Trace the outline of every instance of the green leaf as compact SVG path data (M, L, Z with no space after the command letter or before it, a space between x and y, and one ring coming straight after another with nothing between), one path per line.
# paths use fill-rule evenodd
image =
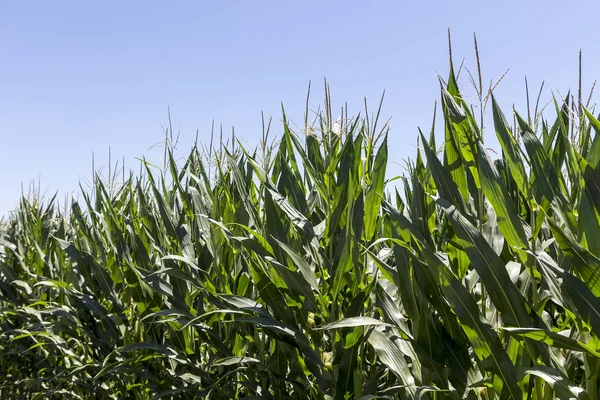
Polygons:
M464 198L466 195L462 194L460 188L455 181L456 177L443 166L437 157L433 149L428 146L424 136L421 133L421 137L427 161L427 165L430 170L440 197L450 202L460 210L464 212L466 209ZM456 159L453 163L460 163L460 159Z
M589 252L573 239L568 232L563 230L553 221L549 218L548 222L551 228L555 238L561 250L569 261L574 267L577 274L588 286L595 296L600 296L600 259Z
M534 328L525 328L501 327L500 329L514 336L531 338L532 339L543 342L553 347L576 351L587 353L595 357L600 357L600 353L589 346L581 342L555 332L544 329Z
M581 320L590 326L596 335L600 335L600 299L594 295L586 283L568 272L559 267L555 260L545 253L536 253L535 256L542 271L546 277L545 281L549 281L558 284L562 295L568 302L565 306L576 312Z
M306 260L301 256L294 251L291 247L280 241L275 238L273 238L276 242L289 257L293 264L298 270L304 279L309 284L311 288L317 292L319 292L319 287L316 275Z
M520 150L514 136L511 132L504 115L498 105L494 96L492 94L492 109L495 129L498 140L503 152L503 154L508 163L508 168L521 194L528 196L527 183L528 181Z
M529 308L523 296L512 282L502 262L479 231L449 203L442 199L438 199L438 203L445 212L456 233L463 241L464 249L485 286L494 304L500 312L505 323L513 326L524 327L531 327L531 321L529 317Z
M507 242L512 246L519 248L528 248L528 243L523 224L516 211L499 174L491 160L485 151L481 143L478 143L479 149L479 159L481 183L482 188L486 196L492 205L497 216L498 225Z
M367 242L371 241L376 229L378 217L381 206L381 200L384 190L384 184L386 171L386 167L388 162L388 154L387 135L386 135L377 152L371 177L371 183L366 191L364 203L364 237Z
M386 323L375 319L370 317L360 317L353 317L345 318L335 322L330 323L314 329L317 330L326 330L346 328L356 327L373 326L393 326Z
M400 349L385 335L374 329L370 334L368 338L368 342L372 346L381 362L389 368L404 385L413 398L416 394L416 389L414 379Z
M563 376L555 369L545 366L534 366L536 367L519 368L519 375L522 377L529 375L533 375L541 378L551 386L555 391L559 398L563 399L572 398L584 400L589 399L588 394L580 387L575 385Z

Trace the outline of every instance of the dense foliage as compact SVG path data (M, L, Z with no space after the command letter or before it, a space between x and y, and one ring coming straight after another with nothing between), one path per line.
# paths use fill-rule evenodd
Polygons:
M143 170L115 186L100 178L62 213L54 199L45 202L25 197L0 232L0 397L5 398L268 398L279 399L464 398L501 399L598 398L600 343L600 122L580 104L573 107L569 97L556 107L557 118L550 124L536 111L533 117L514 114L515 126L509 125L494 98L478 91L482 106L488 99L501 152L493 162L484 146L480 122L459 91L452 66L448 82L441 81L442 146L437 150L434 127L427 138L421 133L418 155L408 166L401 193L385 180L388 161L387 126L374 117L333 119L329 99L314 121L305 120L303 135L294 134L284 114L281 141L268 147L266 133L261 151L249 152L238 143L233 146L223 144L207 157L196 146L182 163L177 163L168 147L165 169L143 161Z

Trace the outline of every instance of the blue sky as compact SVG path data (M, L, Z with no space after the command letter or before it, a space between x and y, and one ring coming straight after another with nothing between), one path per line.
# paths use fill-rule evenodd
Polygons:
M455 64L464 58L466 65L474 69L473 32L477 32L485 81L494 80L510 69L495 94L507 113L513 104L524 111L524 76L528 77L532 92L545 79L547 88L542 98L548 100L553 89L564 93L577 87L577 58L580 47L584 56L584 89L588 91L600 68L600 59L595 31L600 5L596 2L578 2L576 8L568 2L505 1L501 2L297 1L211 1L145 1L61 2L33 1L27 2L3 2L0 14L0 140L0 216L14 208L24 186L41 177L41 190L63 195L77 190L79 180L91 177L92 151L97 165L107 165L109 146L114 158L125 158L126 167L138 170L137 158L145 155L156 161L159 153L148 149L163 139L161 124L166 125L169 105L175 126L181 128L181 152L189 150L198 129L200 141L208 141L212 120L229 132L234 125L237 134L253 148L261 134L261 111L274 118L273 132L278 134L281 101L294 119L301 121L308 81L313 80L312 107L320 105L323 96L322 81L327 76L336 110L346 101L354 114L362 109L364 95L374 109L385 88L384 118L392 117L390 138L391 154L396 163L413 156L418 126L429 130L434 100L440 95L436 72L447 76L447 28L452 30ZM471 94L467 80L462 80L462 89ZM392 165L391 174L403 172L400 167Z

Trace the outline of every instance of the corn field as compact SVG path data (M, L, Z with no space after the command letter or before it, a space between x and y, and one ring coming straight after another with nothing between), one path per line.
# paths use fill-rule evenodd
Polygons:
M417 155L395 186L385 179L389 162L388 125L380 121L379 114L333 119L327 88L325 106L312 121L307 106L304 132L294 133L284 111L280 138L253 151L236 142L220 144L208 159L198 145L179 163L167 146L164 168L144 160L139 174L129 173L117 187L97 176L89 189L62 211L54 197L47 201L25 196L0 230L0 397L24 399L235 399L599 399L600 356L600 123L588 109L570 97L554 102L554 118L511 112L508 121L494 97L478 91L481 102L489 101L493 125L485 134L496 135L501 151L496 154L485 149L482 121L459 91L452 63L448 80L440 80L442 125L420 134Z

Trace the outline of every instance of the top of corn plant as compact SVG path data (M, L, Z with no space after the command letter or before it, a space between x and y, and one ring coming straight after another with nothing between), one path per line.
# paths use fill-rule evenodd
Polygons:
M476 85L481 104L490 100L495 132L502 151L494 162L483 146L481 124L461 94L451 62L449 78L441 80L442 146L438 156L434 127L428 138L420 133L420 150L403 178L404 193L386 187L387 127L376 115L333 120L327 87L325 107L312 122L307 111L303 132L295 133L283 112L283 133L277 145L269 146L266 128L260 153L236 144L209 149L212 165L196 146L180 166L167 147L164 169L143 161L140 175L129 174L113 191L100 178L64 213L53 199L45 203L25 198L0 233L0 397L37 398L131 398L418 399L535 399L568 398L597 399L600 362L600 122L580 103L574 107L571 97L557 103L554 121L512 113L517 125L510 127L495 98Z

